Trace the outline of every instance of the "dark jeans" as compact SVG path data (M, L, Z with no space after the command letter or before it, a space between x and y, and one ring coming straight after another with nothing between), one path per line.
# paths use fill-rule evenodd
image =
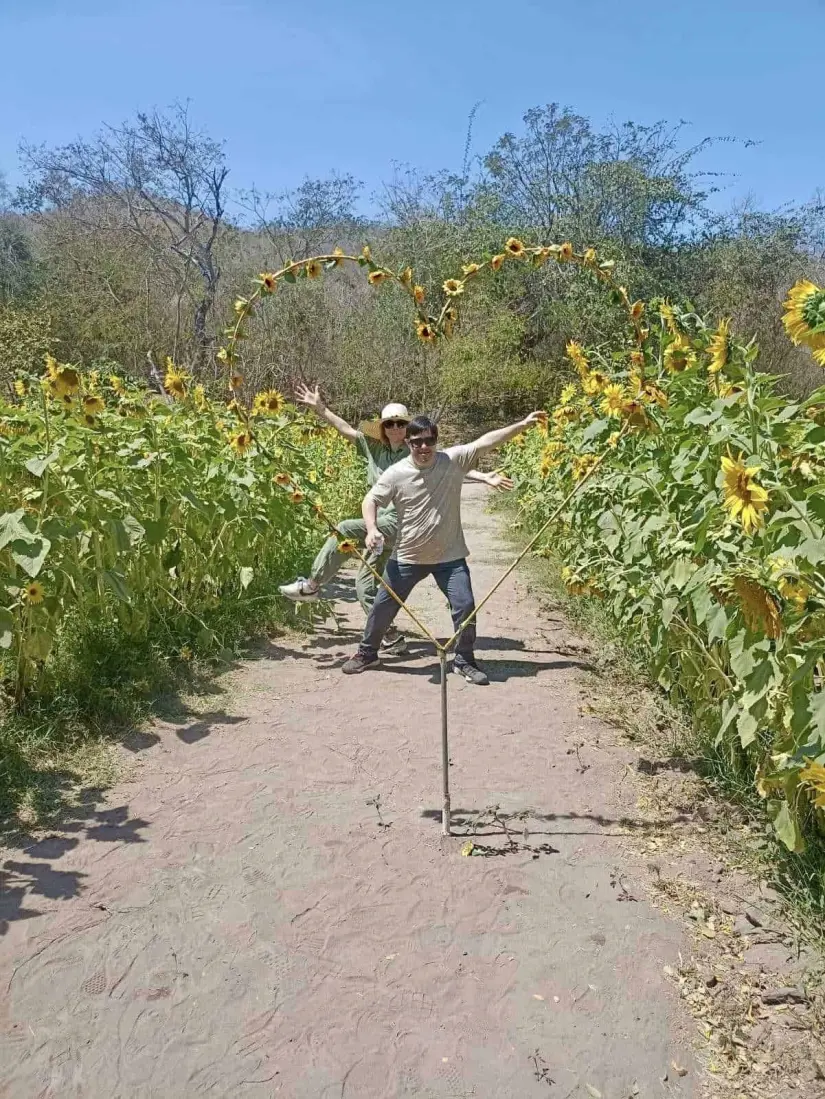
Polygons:
M455 631L475 609L470 574L465 558L431 565L403 564L391 558L387 563L383 579L402 600L406 601L416 585L428 575L432 575L441 591L448 599ZM378 592L364 630L360 651L366 655L376 656L382 639L401 608L383 586ZM473 649L476 637L475 619L461 633L455 646L457 656L467 660L473 660Z

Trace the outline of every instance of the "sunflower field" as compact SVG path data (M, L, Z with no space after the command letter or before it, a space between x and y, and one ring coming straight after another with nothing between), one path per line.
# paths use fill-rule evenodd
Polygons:
M0 606L0 666L8 707L60 690L60 674L103 634L106 653L141 642L181 662L231 649L237 622L265 622L277 598L276 585L294 573L329 530L321 513L340 519L357 503L363 489L354 451L336 432L299 413L275 391L258 394L241 415L239 401L214 401L183 371L168 361L162 397L132 385L116 374L105 376L48 358L43 376L20 376L15 384L16 396L0 406L0 564L5 598Z
M625 346L586 350L574 342L567 346L574 379L562 391L546 432L522 437L509 446L508 467L517 478L522 514L535 529L562 503L559 522L549 528L543 545L563 562L562 575L570 593L601 600L627 636L641 637L657 682L689 709L699 730L752 774L780 839L793 851L802 850L805 826L825 822L825 411L825 387L797 405L774 393L774 379L753 369L758 347L736 340L726 320L712 326L691 310L660 301L631 304L636 316ZM785 324L791 338L819 351L825 346L825 328L818 313L825 295L808 282L794 288L786 305Z

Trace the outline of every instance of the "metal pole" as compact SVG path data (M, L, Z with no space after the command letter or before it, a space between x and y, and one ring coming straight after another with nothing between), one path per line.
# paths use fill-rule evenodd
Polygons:
M447 654L446 649L441 649L440 654L441 717L442 721L442 755L443 789L442 834L451 835L451 818L449 780L448 714L447 707Z

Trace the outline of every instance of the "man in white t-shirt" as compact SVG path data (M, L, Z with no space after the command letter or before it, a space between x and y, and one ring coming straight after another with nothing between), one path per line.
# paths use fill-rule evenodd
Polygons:
M397 511L398 529L394 548L382 579L404 601L419 581L431 574L449 602L455 631L475 610L460 512L461 490L467 472L475 468L480 456L547 418L543 412L533 412L521 422L487 433L472 443L437 451L438 426L426 416L417 417L408 424L405 434L411 454L384 471L363 501L362 511L366 527L366 547L371 550L381 539L377 524L378 509L394 505ZM398 604L382 586L372 606L358 652L342 667L345 674L357 674L376 664L381 641L399 610ZM474 620L462 631L457 641L453 670L469 682L480 685L488 684L488 677L475 663L474 648L476 629Z

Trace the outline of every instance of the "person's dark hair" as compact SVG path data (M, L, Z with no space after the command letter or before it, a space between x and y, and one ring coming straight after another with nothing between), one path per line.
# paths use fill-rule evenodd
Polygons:
M416 417L409 422L406 428L405 437L408 440L414 437L425 434L430 434L436 441L438 437L438 427L436 423L427 416L422 415Z

